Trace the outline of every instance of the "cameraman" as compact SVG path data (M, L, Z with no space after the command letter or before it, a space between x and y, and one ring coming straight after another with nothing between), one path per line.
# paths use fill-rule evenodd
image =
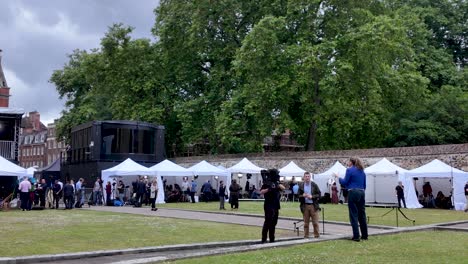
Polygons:
M301 205L301 211L303 212L304 228L304 238L309 238L309 224L311 218L314 231L314 237L319 239L319 215L320 207L318 201L321 195L320 190L318 186L315 182L311 181L311 176L309 172L304 172L303 183L300 184L299 189L299 198Z
M263 184L261 188L260 193L264 195L264 209L265 217L264 224L262 230L262 238L261 242L265 243L267 239L267 235L269 232L269 242L272 243L275 241L275 228L278 221L279 212L280 206L280 192L286 188L279 183L279 171L275 169L271 169L267 171L262 169Z

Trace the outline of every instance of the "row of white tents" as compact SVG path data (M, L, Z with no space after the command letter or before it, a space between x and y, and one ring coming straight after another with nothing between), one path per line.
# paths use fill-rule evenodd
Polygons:
M422 183L427 181L440 182L433 185L434 193L441 190L453 195L454 206L456 210L463 210L465 205L464 186L468 179L468 173L452 167L436 159L429 163L413 170L407 170L398 166L384 158L370 167L364 168L367 178L366 203L396 203L395 188L399 181L403 181L407 208L421 208L415 189L422 190ZM197 176L202 177L203 181L214 179L223 179L228 187L231 182L231 175L242 174L251 174L258 178L263 168L257 166L245 158L230 168L217 167L205 161L199 163L187 169L168 160L163 161L149 168L143 166L129 159L112 168L102 171L102 178L105 182L116 176L120 177L142 175L155 176L158 180L159 190L163 188L161 177L168 178ZM344 177L346 169L338 160L333 166L323 173L315 174L313 178L323 192L329 192L329 188L335 174ZM280 176L291 181L293 176L298 181L305 171L292 161L280 170ZM164 203L164 192L158 192L157 203ZM415 178L422 179L420 184L415 186ZM450 183L444 185L444 181Z
M464 194L464 186L468 179L468 173L452 167L436 159L418 168L411 170L407 170L398 166L384 158L373 165L364 169L367 176L366 203L396 203L395 188L398 181L402 181L404 186L407 208L422 208L416 195L416 189L422 191L422 184L430 179L435 193L440 190L446 194L453 194L453 204L456 210L463 210L466 202ZM133 181L137 175L145 175L157 177L159 189L163 189L162 176L165 180L172 178L174 183L176 177L191 177L196 175L200 177L202 181L223 179L229 188L231 181L231 175L242 174L252 174L258 180L262 169L245 158L230 168L217 167L205 161L199 163L187 169L168 160L163 161L149 168L128 159L116 166L102 171L102 179L105 183L110 180L118 178ZM315 174L313 178L323 192L328 192L335 173L344 178L346 169L338 160L333 166L323 173ZM25 169L7 160L0 156L0 176L32 177L34 168ZM279 170L281 176L288 180L295 176L298 181L305 171L292 161ZM157 203L164 203L164 191L159 191L157 199ZM414 181L415 177L421 181Z

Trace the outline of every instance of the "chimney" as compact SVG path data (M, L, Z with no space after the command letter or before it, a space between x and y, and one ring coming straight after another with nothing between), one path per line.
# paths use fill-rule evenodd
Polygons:
M10 88L8 88L8 87L5 76L4 75L1 62L2 60L2 51L0 48L0 107L9 107L9 99L10 95L9 92Z
M41 128L40 123L41 125L40 118L40 113L36 111L34 111L29 113L30 119L30 121L32 125L33 129L33 131L39 131Z

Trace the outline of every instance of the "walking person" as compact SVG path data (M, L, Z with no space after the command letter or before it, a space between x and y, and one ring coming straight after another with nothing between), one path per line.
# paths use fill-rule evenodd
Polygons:
M154 179L151 184L150 189L150 193L149 198L151 205L151 211L157 211L158 209L155 204L156 203L158 188L157 181L158 180Z
M318 201L321 195L321 192L318 186L315 182L311 181L311 176L309 172L304 172L303 183L300 184L299 189L299 197L303 213L304 229L304 238L309 238L309 224L311 220L312 222L314 234L314 238L320 238L319 227L319 215L320 207Z
M220 183L218 193L220 204L219 210L225 210L225 205L224 207L226 196L227 196L226 191L226 185L225 187L223 181L220 181Z
M398 184L395 189L398 202L398 208L401 208L401 202L403 202L404 208L406 208L406 204L404 194L404 187L401 180L400 182L399 180Z
M353 233L352 241L360 242L360 239L367 240L368 238L368 229L366 220L365 203L366 176L364 172L364 168L360 159L353 157L348 162L348 167L346 171L345 178L340 178L335 173L335 177L339 179L340 185L345 186L348 190L348 205L350 221L352 227ZM359 229L361 232L361 237L359 234Z

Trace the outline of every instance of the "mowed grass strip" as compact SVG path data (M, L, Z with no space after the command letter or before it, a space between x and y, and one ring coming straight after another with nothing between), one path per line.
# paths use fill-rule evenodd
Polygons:
M467 263L468 253L466 246L468 243L468 236L466 232L435 231L425 231L423 232L413 232L382 236L371 236L368 241L357 242L342 240L330 241L318 243L309 243L299 246L269 249L235 254L230 254L183 260L168 263L188 264L223 263L235 264L240 263L349 263L410 263L414 264L421 263Z
M404 209L403 207L402 211L408 218L416 220L415 225L423 225L448 222L457 221L468 220L468 214L462 211L435 209ZM228 209L225 211L219 211L219 203L214 202L206 203L172 203L157 205L162 208L175 208L193 210L198 210L211 211L223 213L237 213L258 214L263 215L263 202L246 202L240 201L239 210L232 211ZM366 213L370 220L370 224L377 225L396 226L396 209L382 217L380 217L391 210L391 208L386 208L366 207ZM332 221L349 222L349 215L347 205L337 204L320 204L324 210L325 220ZM302 218L298 202L281 202L280 216ZM398 227L412 226L413 222L405 220L403 216L399 212L398 219ZM226 208L229 208L229 204L225 204ZM322 212L319 217L322 219Z
M5 212L0 212L0 257L15 256L64 253L73 252L131 248L140 247L218 241L260 239L261 227L256 227L207 222L196 220L186 220L148 216L79 210L51 210L23 212L16 210ZM284 235L286 231L279 231L278 236Z

